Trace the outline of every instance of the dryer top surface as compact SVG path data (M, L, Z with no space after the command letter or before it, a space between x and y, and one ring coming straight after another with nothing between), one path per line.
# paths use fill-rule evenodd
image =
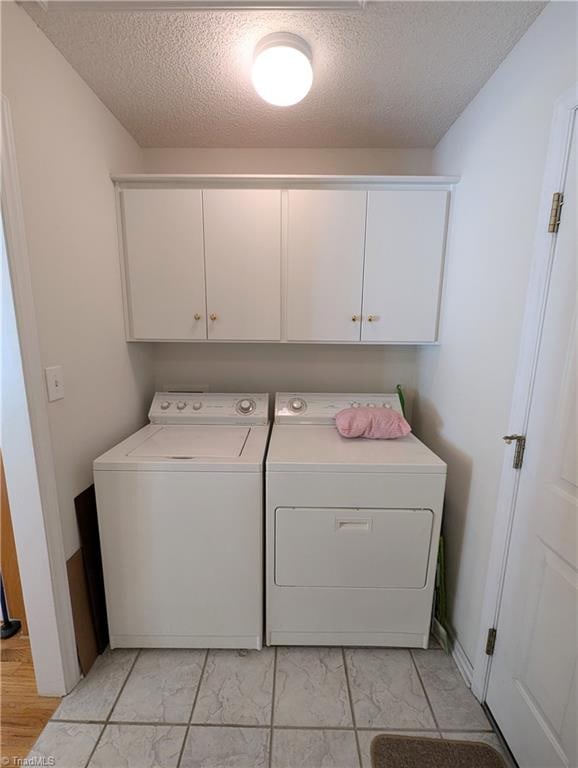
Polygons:
M333 425L277 424L273 428L266 464L268 471L358 472L446 474L446 464L435 454L413 435L391 440L375 440L363 438L343 438Z

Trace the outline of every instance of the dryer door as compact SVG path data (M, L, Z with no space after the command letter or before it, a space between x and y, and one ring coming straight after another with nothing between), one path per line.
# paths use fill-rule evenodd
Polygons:
M282 586L338 587L364 587L400 589L422 589L426 583L434 513L429 509L359 509L278 507L275 514L276 543L275 554L275 584Z

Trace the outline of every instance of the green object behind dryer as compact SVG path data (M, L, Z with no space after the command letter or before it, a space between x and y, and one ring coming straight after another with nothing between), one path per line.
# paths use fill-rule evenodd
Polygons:
M402 414L405 419L406 414L405 409L405 400L402 388L400 384L399 383L396 387L396 391L399 397L400 402L402 411Z

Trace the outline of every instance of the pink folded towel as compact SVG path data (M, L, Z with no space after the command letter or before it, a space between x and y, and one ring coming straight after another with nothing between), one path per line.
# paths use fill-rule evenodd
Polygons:
M336 415L336 425L339 432L343 437L350 438L363 437L373 439L390 439L403 437L411 433L411 427L402 415L390 408L357 407L359 408L348 408L341 411Z

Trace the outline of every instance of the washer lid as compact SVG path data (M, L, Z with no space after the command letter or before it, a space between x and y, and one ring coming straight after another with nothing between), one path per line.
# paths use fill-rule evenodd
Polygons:
M149 424L94 460L94 471L118 470L129 471L184 472L262 472L270 426L210 425L163 425Z
M209 426L195 425L161 427L135 448L127 453L127 456L147 458L187 459L198 458L234 458L240 456L248 436L250 429L245 427L218 425Z

